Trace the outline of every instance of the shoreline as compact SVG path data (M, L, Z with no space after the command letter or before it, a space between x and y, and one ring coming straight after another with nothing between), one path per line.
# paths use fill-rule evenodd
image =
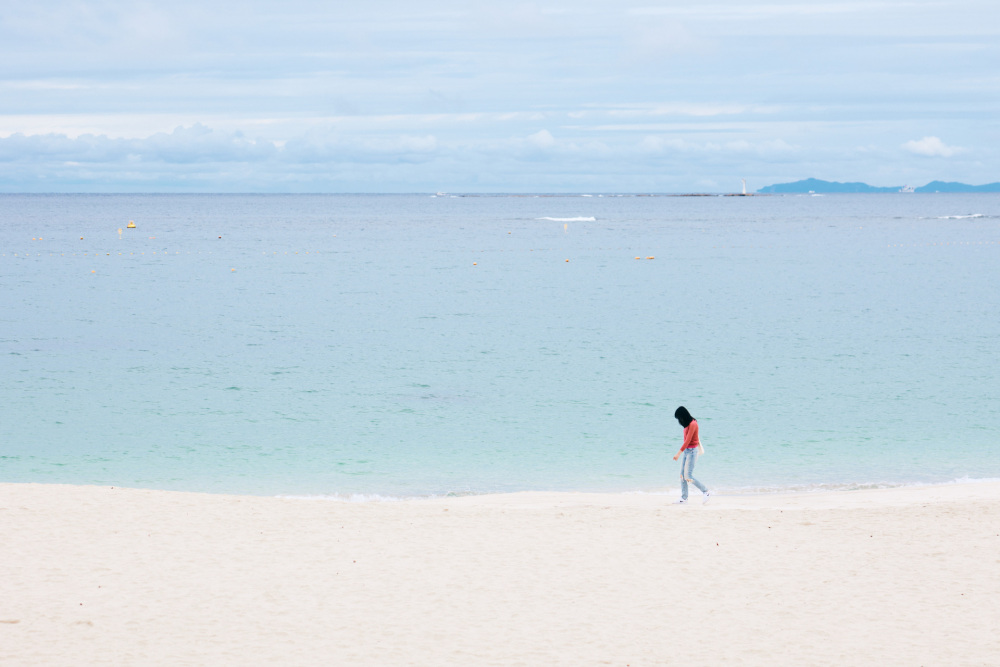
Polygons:
M346 491L337 493L175 488L148 486L113 485L106 482L40 481L0 481L0 486L26 487L30 486L107 489L203 495L218 497L306 500L349 503L403 503L466 498L500 498L525 494L550 495L555 498L569 496L585 496L604 497L623 496L648 497L670 503L679 498L679 486L666 486L648 489L624 488L600 489L545 489L531 488L477 491L465 489L459 491L414 493L410 495L393 491ZM713 484L710 489L714 498L778 498L826 496L833 494L850 494L902 491L910 489L929 489L1000 484L1000 477L969 478L963 477L944 481L916 481L848 482L760 486L728 486ZM690 497L700 503L701 493L693 487Z
M1000 616L1000 481L885 489L714 497L709 504L672 505L673 495L528 492L364 503L47 484L0 483L0 527L7 546L0 562L0 664L339 664L439 665L736 663L753 665L932 664L989 664L1000 652L995 626Z
M377 493L310 494L283 493L270 495L216 493L207 492L211 495L262 497L295 500L311 500L350 503L398 503L469 498L507 497L526 494L559 497L565 496L600 497L629 496L659 498L672 502L679 497L679 487L669 487L662 490L571 491L559 490L527 490L477 493L469 492L405 496ZM835 494L854 494L870 492L881 492L986 485L1000 485L1000 478L964 478L941 482L849 484L810 487L806 485L787 487L766 487L757 489L718 487L711 488L713 501L717 498L785 498L801 496L805 498ZM692 489L690 498L699 503L701 494L697 489ZM95 485L69 485L74 486L99 486ZM180 494L188 491L175 491Z
M528 490L476 493L472 492L417 496L395 496L377 493L313 494L277 494L273 495L162 489L158 488L48 482L0 482L0 503L8 491L20 489L105 490L121 493L158 494L226 499L312 501L352 504L416 504L432 502L470 502L488 505L501 505L512 499L529 497L537 500L558 503L570 501L578 504L599 503L618 498L620 502L615 504L637 506L673 504L679 495L679 488L651 491L592 491ZM712 487L711 505L739 508L749 505L756 507L783 507L790 502L799 507L832 507L841 498L900 504L908 501L921 502L914 494L924 494L934 502L953 500L1000 500L1000 478L964 478L945 482L847 485L843 488L801 487L727 490L717 491ZM692 488L689 498L693 505L701 505L701 492Z

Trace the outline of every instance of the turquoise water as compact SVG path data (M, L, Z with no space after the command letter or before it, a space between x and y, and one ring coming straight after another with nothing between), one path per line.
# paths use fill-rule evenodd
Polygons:
M523 197L152 195L0 195L0 481L64 482L239 493L403 496L528 490L668 491L677 488L675 453L682 435L672 410L682 403L698 418L708 453L698 463L697 477L719 491L829 488L1000 478L1000 195L899 195L750 197Z

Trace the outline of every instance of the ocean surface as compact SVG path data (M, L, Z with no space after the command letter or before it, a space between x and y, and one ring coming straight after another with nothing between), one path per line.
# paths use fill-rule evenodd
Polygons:
M552 196L435 196L421 195L0 195L0 481L91 484L230 493L361 498L551 490L676 493L681 429L671 415L684 404L699 421L705 448L695 475L718 493L850 488L1000 478L1000 194L908 194L722 197Z

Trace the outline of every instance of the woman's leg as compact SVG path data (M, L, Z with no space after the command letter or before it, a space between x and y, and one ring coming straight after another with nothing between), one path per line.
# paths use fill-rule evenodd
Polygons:
M685 450L681 459L681 471L680 475L681 483L681 500L686 501L688 497L688 480L687 482L688 475L686 471L688 466L688 450Z
M685 451L683 470L685 479L692 483L703 493L707 493L707 488L701 483L693 477L693 471L697 455L697 449L689 449ZM685 481L684 497L686 498L686 483Z

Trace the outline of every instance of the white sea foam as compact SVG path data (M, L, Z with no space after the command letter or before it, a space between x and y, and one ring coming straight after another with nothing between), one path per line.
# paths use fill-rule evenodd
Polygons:
M792 493L814 493L904 488L939 486L945 486L957 484L993 483L1000 482L999 478L971 478L967 476L950 480L933 482L927 481L893 482L820 483L765 486L743 486L725 487L718 484L713 490L741 495L775 494Z
M540 217L535 220L540 220L562 222L589 222L596 221L596 217L569 217L565 218L557 217Z
M390 496L377 494L332 494L328 495L318 494L316 495L277 495L278 498L294 500L320 500L353 503L382 502L398 502L417 498L417 496L407 497Z
M733 486L718 484L712 486L713 495L726 495L743 496L824 493L836 492L946 486L959 484L1000 483L1000 478L972 478L964 476L949 481L927 482L923 481L897 482L820 483L806 484L747 486ZM279 495L276 498L295 500L320 500L347 503L385 503L491 495L498 495L528 491L532 489L523 489L519 491L494 491L472 492L468 491L436 494L396 496L364 493L344 494ZM651 490L630 490L617 492L623 495L656 496L676 496L680 490L677 486ZM591 491L595 493L609 493L605 491ZM568 494L576 491L563 491Z
M976 213L977 214L959 215L944 216L940 216L936 219L948 220L957 219L966 219L981 218L986 216L984 214Z

